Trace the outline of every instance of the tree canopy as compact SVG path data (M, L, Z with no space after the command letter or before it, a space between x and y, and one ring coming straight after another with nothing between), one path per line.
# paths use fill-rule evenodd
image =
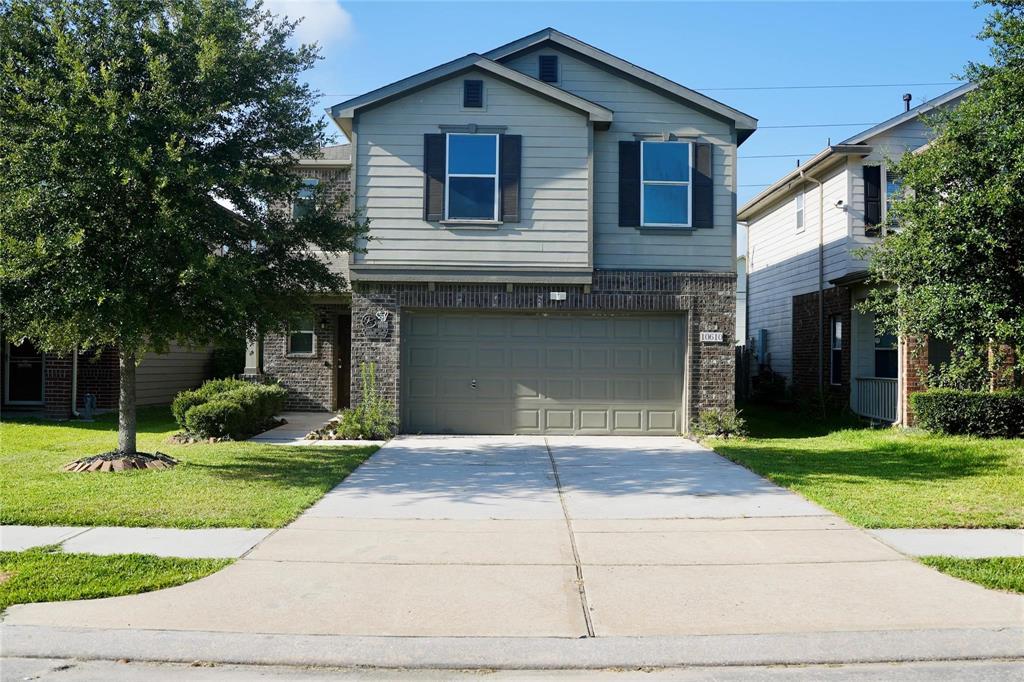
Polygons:
M988 2L993 8L979 37L991 41L991 64L969 63L963 76L978 85L957 106L934 113L928 119L937 136L925 148L906 154L891 167L903 186L889 214L889 234L870 253L869 269L874 283L885 285L874 288L865 308L874 311L882 327L905 335L934 337L952 345L955 359L949 369L954 374L969 370L977 384L989 370L987 356L992 349L1016 348L1017 367L1024 369L1024 225L1024 1Z
M242 0L4 0L0 5L0 285L3 329L8 338L29 338L45 351L114 347L134 362L143 352L165 350L173 342L195 346L283 326L309 309L313 295L342 289L344 281L323 256L353 250L367 226L341 199L328 201L328 187L317 187L306 211L285 211L303 189L295 159L317 156L328 139L326 122L311 115L318 96L300 77L320 59L317 45L291 45L295 23L274 17L257 2Z

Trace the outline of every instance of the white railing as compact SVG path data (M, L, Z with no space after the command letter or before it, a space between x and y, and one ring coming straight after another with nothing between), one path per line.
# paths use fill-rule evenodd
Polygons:
M894 378L864 377L857 377L857 397L855 411L862 416L885 421L895 422L897 418L897 404L898 380Z

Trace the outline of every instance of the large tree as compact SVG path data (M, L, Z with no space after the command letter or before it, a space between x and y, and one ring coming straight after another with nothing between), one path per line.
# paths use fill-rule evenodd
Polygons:
M349 251L365 232L365 222L320 187L297 217L280 208L305 195L294 159L317 155L327 139L326 123L310 114L318 95L299 78L319 58L317 46L289 44L296 23L274 17L256 0L0 0L0 289L3 329L8 338L29 338L45 351L116 348L120 356L119 452L135 452L135 366L145 352L166 350L172 342L193 346L243 337L255 330L281 329L310 307L312 295L344 287L342 276L330 270L323 255Z
M1024 4L1023 0L987 1L993 7L978 38L991 41L991 64L969 63L963 76L978 85L956 107L933 114L929 120L937 136L925 149L904 155L892 170L902 179L902 190L890 213L891 232L870 254L870 273L877 286L866 304L885 328L910 336L927 336L948 342L954 349L953 376L973 367L973 383L977 384L992 367L986 367L989 353L1016 349L1017 368L1024 369L1024 197Z

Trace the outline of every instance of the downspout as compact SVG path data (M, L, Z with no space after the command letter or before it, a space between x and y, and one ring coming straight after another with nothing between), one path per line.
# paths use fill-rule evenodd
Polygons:
M816 184L818 188L819 198L819 208L818 221L819 233L818 256L818 328L819 332L818 355L818 390L821 409L824 417L825 404L824 399L824 345L825 341L824 322L824 305L823 301L824 281L824 191L822 182L806 174L802 169L800 173L801 180L807 180Z
M77 346L73 349L72 360L71 383L71 415L77 419L80 415L77 409L77 391L78 369L78 358L79 350Z

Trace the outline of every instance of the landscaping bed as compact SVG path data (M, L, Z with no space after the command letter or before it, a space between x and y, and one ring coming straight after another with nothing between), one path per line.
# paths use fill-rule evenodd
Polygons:
M202 578L230 564L233 560L170 558L136 554L103 556L88 554L63 553L58 547L42 547L19 552L0 552L0 611L14 604L100 598L133 594L176 586Z
M82 456L111 450L116 444L116 414L101 415L95 422L9 421L0 422L0 520L1 524L148 526L185 528L208 527L279 527L285 525L343 479L376 450L376 446L294 447L244 442L201 443L182 445L170 442L178 427L168 408L140 408L138 416L138 442L140 450L163 451L180 462L173 468L82 475L63 471L63 466Z

